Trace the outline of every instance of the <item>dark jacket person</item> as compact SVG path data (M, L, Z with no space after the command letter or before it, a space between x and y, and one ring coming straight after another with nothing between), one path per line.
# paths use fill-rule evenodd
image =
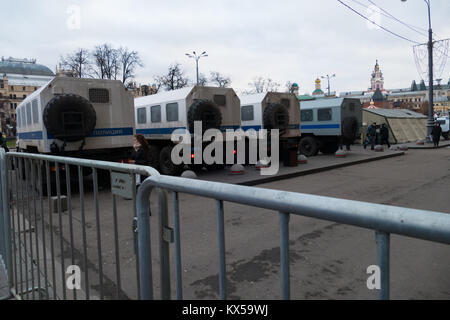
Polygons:
M134 136L133 147L133 151L130 159L134 160L135 165L149 166L150 151L149 146L144 136L140 135L136 135ZM137 185L141 184L148 176L140 175L137 179Z
M387 124L382 124L382 126L380 130L381 140L381 145L382 145L386 144L390 149L389 136L389 130L386 125Z
M439 147L440 138L442 134L442 129L440 125L440 123L436 123L436 124L433 128L431 134L433 139L434 145L435 147Z

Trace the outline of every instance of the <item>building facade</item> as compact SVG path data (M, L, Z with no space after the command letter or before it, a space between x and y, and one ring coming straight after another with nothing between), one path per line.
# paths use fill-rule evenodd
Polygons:
M371 85L368 91L341 92L340 97L348 97L360 99L364 106L368 107L373 100L377 108L399 108L415 110L415 111L424 110L424 104L429 101L428 87L423 80L417 85L416 80L412 82L411 87L399 89L385 89L384 84L384 77L377 59L375 67L372 73L370 81ZM450 78L448 83L443 85L439 84L434 86L434 108L436 113L447 114L450 110ZM380 93L383 97L383 100L380 99ZM383 104L379 102L384 101Z
M45 66L36 63L36 60L21 59L7 58L9 59L2 58L0 62L0 121L1 131L7 133L8 136L14 136L16 131L16 108L27 96L35 91L52 79L55 75L50 69Z

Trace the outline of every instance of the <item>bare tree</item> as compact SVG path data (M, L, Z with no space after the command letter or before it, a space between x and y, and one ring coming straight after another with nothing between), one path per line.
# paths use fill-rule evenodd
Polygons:
M98 46L96 46L92 54L93 60L93 71L96 76L101 79L112 79L116 80L120 73L121 66L120 61L120 57L119 50L115 49L109 44L105 44Z
M81 48L76 51L70 54L66 55L66 57L60 56L60 62L63 67L71 70L73 77L79 78L88 77L88 71L90 68L89 53L90 52L86 49Z
M223 75L218 72L214 71L213 71L211 72L210 73L210 82L220 87L225 88L229 87L231 84L231 79L228 77L223 76Z
M158 89L162 88L168 91L184 88L188 85L190 81L184 74L179 64L175 63L169 67L167 75L159 76L155 76L156 85Z
M119 51L121 67L122 77L122 81L125 85L127 81L128 80L133 79L135 76L135 69L138 67L143 67L143 64L139 56L138 52L134 51L129 51L129 49L127 48L120 48Z
M279 83L273 81L272 79L268 78L266 79L260 76L257 77L256 76L250 84L249 82L250 90L245 91L247 94L271 92L278 92L280 85Z
M198 84L200 86L206 86L208 84L208 80L204 74L200 73L199 75Z

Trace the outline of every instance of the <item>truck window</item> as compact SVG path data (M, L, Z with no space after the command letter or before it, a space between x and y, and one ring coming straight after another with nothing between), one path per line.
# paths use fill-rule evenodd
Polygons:
M282 105L289 109L290 107L290 100L288 99L282 99L281 102Z
M178 107L178 103L171 103L166 105L166 117L168 122L175 122L179 120Z
M26 125L26 119L25 110L25 106L22 106L21 111L21 127L25 127Z
M241 109L241 117L242 121L253 121L254 119L254 107L253 105L249 105L247 106L243 106Z
M332 119L332 110L331 108L328 108L324 109L319 109L318 112L318 121L331 121Z
M33 124L35 124L39 122L39 115L38 106L38 102L37 100L33 100L32 103L32 110L33 120Z
M137 111L138 124L143 124L147 123L147 111L145 107L141 108L140 107Z
M215 104L216 103L219 106L226 106L226 96L224 95L214 95L213 99Z
M313 110L302 110L301 113L301 121L304 122L309 122L313 121Z
M28 103L26 105L26 123L27 125L31 125L32 119L31 109L31 105L32 104Z
M89 90L89 98L90 102L95 103L109 103L110 99L109 97L109 93L108 89L96 88L92 88L90 89Z
M160 123L161 121L161 106L157 105L159 106L155 106L151 107L151 122L154 123Z

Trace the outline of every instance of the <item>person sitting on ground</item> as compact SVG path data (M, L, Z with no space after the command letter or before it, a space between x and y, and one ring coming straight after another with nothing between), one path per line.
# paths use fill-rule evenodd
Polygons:
M440 147L439 146L440 139L442 134L442 129L439 122L436 122L436 123L432 130L431 135L433 139L435 149L436 148Z

